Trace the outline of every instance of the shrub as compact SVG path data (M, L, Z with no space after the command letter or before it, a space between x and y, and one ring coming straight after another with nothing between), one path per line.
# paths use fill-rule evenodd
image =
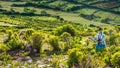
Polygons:
M41 34L33 34L32 39L32 47L36 49L37 49L38 52L42 51L41 50L42 45L44 38L45 37Z
M116 67L119 66L118 68L120 67L120 52L117 52L113 54L111 58L111 61L112 65Z
M72 35L66 32L65 32L60 36L63 42L65 42L65 46L64 47L65 51L69 49L70 48L72 48L73 42L73 37L71 36Z
M24 8L24 13L30 14L34 14L36 11L37 10L26 8Z
M33 31L34 30L27 30L25 34L25 37L28 41L29 40L31 35L32 35Z
M111 56L106 56L105 55L104 60L106 64L107 65L111 65L111 60L110 62Z
M111 19L107 18L103 19L100 21L103 23L110 24L110 21L113 21Z
M2 7L0 4L0 9Z
M92 24L88 25L91 27L98 27L96 25Z
M62 57L62 55L58 55L60 56L53 54L55 55L52 55L54 59L53 59L51 63L52 63L52 64L55 68L59 68L60 64L60 61Z
M59 43L59 38L55 36L50 36L49 42L52 47L53 47L53 51L59 51L60 50Z
M1 51L5 51L9 50L9 47L8 46L4 44L0 44L0 49Z
M8 33L8 38L10 41L12 37L12 33L14 32L10 31Z
M68 53L69 53L68 61L67 62L69 67L73 67L72 66L77 64L78 66L81 61L82 63L82 61L84 57L82 52L79 52L81 51L77 48L75 48L71 49Z
M0 32L6 32L6 29L1 29Z
M111 45L116 45L117 43L117 38L118 36L114 34L112 34L109 39L110 46ZM113 41L113 39L114 39L114 40Z
M115 29L118 33L120 30L120 26L115 26Z
M5 63L9 61L7 60L12 60L12 57L11 56L6 54L6 52L4 52L0 54L0 60L5 61Z
M45 16L49 14L45 11L43 10L39 13L43 16Z
M56 35L60 35L65 32L67 32L71 34L71 36L75 36L76 35L76 31L74 27L71 25L65 25L63 26L58 28L56 32Z
M11 49L9 50L21 49L23 48L23 44L21 40L16 36L14 35L7 44L7 46Z

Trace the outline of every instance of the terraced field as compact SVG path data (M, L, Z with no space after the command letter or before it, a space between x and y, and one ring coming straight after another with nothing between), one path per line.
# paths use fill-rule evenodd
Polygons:
M111 8L107 7L104 8L105 5L103 5L104 3L104 1L100 1L100 2L99 4L99 0L97 1L93 1L92 3L88 1L89 2L85 1L80 2L82 1L75 2L65 1L60 1L62 0L58 1L57 0L55 1L45 2L46 4L46 6L51 7L51 8L37 7L30 5L32 6L18 6L20 7L14 6L12 6L10 5L17 4L19 5L20 4L24 5L26 2L10 2L2 1L0 2L3 7L1 9L7 10L10 11L12 9L16 11L22 13L20 12L24 12L24 9L25 7L36 10L36 12L34 13L39 14L41 10L42 12L43 10L47 12L49 14L60 16L62 18L68 21L74 22L75 23L79 23L88 25L92 24L102 26L107 26L116 24L119 25L120 16L119 15L119 11L114 11L114 9L110 9ZM63 9L64 10L65 4L69 5L65 7L73 6L71 7L75 6L79 6L78 8L72 11L61 11ZM113 5L110 7L116 7L115 9L117 9L117 6L120 5L114 1L110 2L109 1L105 3L109 4L109 3ZM59 7L60 3L63 6L60 6L64 8L61 8L61 10L57 10L53 8L52 10L52 6L55 7ZM114 5L115 2L117 5ZM101 6L98 5L101 4ZM35 2L38 3L40 2ZM107 10L108 8L108 12ZM82 17L81 15L82 13ZM34 2L33 3L34 5ZM78 4L75 4L76 3Z

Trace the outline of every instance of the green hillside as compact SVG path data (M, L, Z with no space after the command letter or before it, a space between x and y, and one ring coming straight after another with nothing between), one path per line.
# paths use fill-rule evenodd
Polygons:
M120 0L0 0L0 68L120 68ZM98 33L98 29L99 29L102 28L105 35L105 40L106 44L105 48L97 49L96 44L100 42L97 39L95 42L94 38Z
M25 7L26 7L32 10L35 10L35 13L38 14L40 13L40 11L44 10L49 14L53 14L59 16L68 21L74 22L76 23L80 23L90 25L88 24L103 25L115 25L115 24L119 25L120 16L118 15L120 15L119 8L119 1L109 0L111 1L107 0L109 1L101 0L86 1L82 0L84 1L78 0L74 1L74 0L73 1L67 0L51 0L47 1L49 0L33 1L19 1L21 0L17 1L17 0L15 1L13 0L8 2L6 1L2 1L0 2L2 7L1 9L9 11L14 10L16 12L24 12Z

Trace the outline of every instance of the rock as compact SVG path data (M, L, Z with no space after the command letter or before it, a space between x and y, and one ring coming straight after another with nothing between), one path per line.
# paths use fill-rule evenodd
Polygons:
M46 66L44 65L38 65L38 68L44 68Z
M21 53L22 53L26 52L23 50L18 51Z
M33 62L32 58L31 60L25 61L28 63L32 63Z
M20 68L27 68L25 66L21 66Z
M0 65L2 65L2 61L0 61Z
M18 61L22 61L24 59L20 57L16 60Z
M35 63L40 64L42 62L39 60Z
M108 66L106 67L104 68L113 68Z
M11 68L11 64L9 64L8 63L7 68Z
M68 67L62 64L60 64L59 67L62 68L68 68Z
M37 53L37 49L33 49L33 52L36 53Z
M16 68L21 68L19 66Z
M31 46L30 42L28 42L25 47L25 51L31 51Z
M37 68L42 68L48 67L52 66L48 64L44 64L42 65L38 65Z
M33 59L29 56L27 56L23 59L27 61L27 60L31 60Z
M48 60L49 62L53 60L54 59L50 58Z
M30 56L26 56L23 60L24 61L27 63L32 63L33 61L31 57Z
M30 66L26 67L29 68L33 68Z

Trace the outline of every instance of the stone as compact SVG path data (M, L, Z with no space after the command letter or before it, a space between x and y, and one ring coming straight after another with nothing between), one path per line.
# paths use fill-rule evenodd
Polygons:
M30 66L26 67L29 68L33 68Z
M27 68L25 66L21 66L20 68Z
M25 59L26 60L30 60L33 59L29 56L26 56Z
M106 67L104 68L113 68L108 66Z
M11 64L9 64L8 63L7 68L11 68Z
M18 61L22 61L24 59L20 57L16 60Z
M2 63L2 61L0 61L0 66Z
M31 60L25 61L28 63L32 63L33 62L32 58Z
M44 68L46 66L44 65L38 65L38 68Z
M37 49L33 49L33 52L37 53Z

